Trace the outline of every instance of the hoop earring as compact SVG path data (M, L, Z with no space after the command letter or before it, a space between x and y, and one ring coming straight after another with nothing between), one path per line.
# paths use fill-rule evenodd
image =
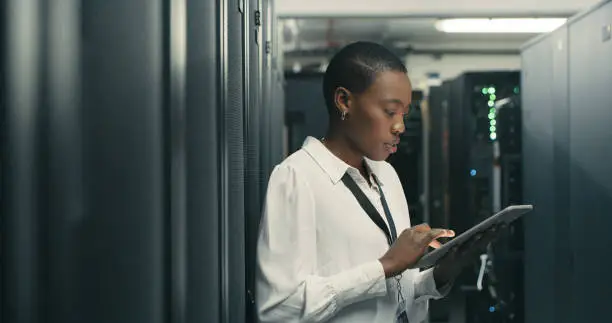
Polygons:
M347 111L346 113L346 111L342 111L341 118L341 119L343 122L346 118Z

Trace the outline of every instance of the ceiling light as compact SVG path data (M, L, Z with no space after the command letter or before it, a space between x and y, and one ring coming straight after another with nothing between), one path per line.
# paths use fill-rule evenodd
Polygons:
M508 19L450 19L440 20L436 22L435 26L437 30L448 33L543 33L552 31L564 24L567 18L510 18Z

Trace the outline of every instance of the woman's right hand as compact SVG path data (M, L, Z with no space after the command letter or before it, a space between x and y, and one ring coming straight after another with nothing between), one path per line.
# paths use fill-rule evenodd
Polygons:
M426 224L420 224L403 231L389 250L379 259L384 269L385 275L387 278L395 276L403 272L420 259L430 245L436 249L441 245L436 239L444 237L454 237L454 232L450 230L436 228L432 229Z

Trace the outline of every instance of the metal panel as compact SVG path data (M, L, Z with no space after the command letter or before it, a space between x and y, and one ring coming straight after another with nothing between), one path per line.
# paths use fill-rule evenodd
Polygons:
M218 30L219 20L219 2L210 0L187 0L187 45L185 109L186 132L185 137L187 175L186 179L187 191L186 195L187 219L186 236L187 278L186 322L192 323L207 322L221 322L220 311L220 274L221 270L220 245L219 187L218 132L219 128L217 122L220 113L218 93L219 85L219 68L218 43L220 35Z
M9 57L1 63L11 68L7 76L7 117L11 126L4 134L7 155L3 157L3 173L12 175L2 179L2 192L9 192L7 203L2 203L3 225L9 227L2 236L2 253L8 270L2 273L4 291L2 320L14 322L186 322L220 321L220 255L217 141L218 19L217 1L203 0L141 1L119 2L74 0L47 7L37 2L11 1L7 24L11 29ZM234 255L229 264L237 271L244 260L239 251L244 241L232 238L228 254ZM229 219L228 233L243 221L240 215ZM238 299L244 290L232 284L230 293L239 295L228 302ZM239 312L232 307L234 322L242 322ZM239 215L241 210L229 209ZM234 163L233 169L243 169Z
M555 267L553 297L555 315L553 321L558 322L573 322L571 314L572 300L571 280L566 279L573 276L573 268L569 205L570 201L570 175L569 171L570 163L569 142L570 138L569 121L569 60L568 51L569 43L567 26L563 26L549 35L548 45L551 49L551 56L545 59L550 61L552 65L541 62L544 66L552 67L550 74L551 93L550 97L552 106L554 177L553 187L546 187L554 190L554 204L555 210L553 214L554 228L553 232L554 238L554 261ZM540 258L541 266L547 267L550 265ZM536 230L532 230L534 236ZM533 279L541 279L539 276Z
M323 96L322 87L323 73L315 74L290 74L286 76L286 84L285 89L287 97L284 103L286 107L285 111L294 115L300 115L299 123L294 123L290 122L291 130L291 150L295 151L301 147L306 136L313 136L319 138L325 136L328 126L328 113Z
M39 262L40 245L44 243L38 235L39 219L38 214L46 209L41 204L40 190L43 186L37 179L42 163L39 121L41 113L39 101L42 95L39 80L42 74L40 63L41 50L43 39L40 25L42 6L37 0L27 2L15 0L5 2L6 12L6 60L3 64L6 68L6 80L4 122L3 134L2 185L3 198L2 209L2 269L2 321L31 323L39 322L42 315L42 279L38 273L45 268Z
M245 268L248 293L246 318L246 322L256 322L256 312L254 300L256 249L256 244L258 236L259 221L261 214L261 184L260 141L262 102L262 84L261 80L262 54L259 37L261 36L261 10L258 0L248 0L245 4L245 50L245 63L248 73L245 73L247 83L245 83L245 98L247 98L247 105L245 109L245 181L245 231L246 263Z
M261 116L261 156L262 182L261 180L262 192L266 192L268 179L273 167L272 161L272 138L271 140L272 133L271 129L272 125L273 97L273 61L272 44L273 40L272 19L272 2L269 0L262 0L263 34L263 52L264 50L262 79L263 85L263 106Z
M74 275L70 277L78 282L72 310L74 322L163 322L166 317L163 294L166 274L163 255L165 214L166 210L163 151L164 144L163 97L160 92L163 88L163 14L161 2L144 0L125 2L113 2L99 0L81 2L83 40L82 65L82 103L84 218L74 215L70 234L75 240L69 241L76 253L71 256L78 260Z
M275 11L276 5L276 0L270 0L271 36L272 70L272 85L271 90L272 116L271 120L272 124L271 143L272 150L271 163L271 168L278 164L284 159L287 148L285 127L284 90L285 85L283 59L282 52L282 39L283 29L279 27L279 23Z
M240 0L223 0L221 7L221 25L220 34L222 46L221 57L222 61L221 76L221 96L223 111L220 122L222 126L220 133L221 154L220 158L221 188L221 223L222 283L221 290L222 314L221 323L245 322L245 257L244 178L244 80L243 19Z
M607 270L612 264L610 258L601 256L603 251L612 249L612 239L608 231L611 222L609 214L612 207L612 171L610 142L612 135L610 104L612 97L610 86L612 82L612 41L607 37L612 21L612 1L574 21L569 26L570 46L569 50L570 100L570 211L571 243L574 247L574 283L572 287L574 311L573 322L606 322L609 310L609 288L612 284L612 278Z
M523 181L523 189L524 203L535 204L535 210L524 219L525 249L525 321L531 323L551 321L554 316L553 300L554 296L554 275L550 275L550 264L554 263L554 217L556 209L554 203L554 169L553 132L552 70L552 48L549 41L543 41L525 50L522 55L522 68L523 66L521 93L522 93L523 155L524 174ZM546 232L542 232L541 227L547 227Z
M444 139L448 137L448 130L445 126L444 122L447 118L446 109L443 107L447 105L448 98L445 95L443 86L430 87L428 108L429 114L429 129L428 133L429 139L429 183L429 223L433 227L449 227L446 209L445 197L447 188L447 180L446 176L448 165L446 161L447 153Z
M169 269L168 277L166 281L167 296L169 307L169 322L184 323L186 319L187 281L187 197L187 174L185 137L186 133L186 112L185 87L186 77L187 23L186 0L170 0L164 2L164 41L163 45L165 66L165 78L164 82L165 92L165 113L164 117L165 125L165 155L169 157L165 162L166 169L165 173L169 192L167 197L169 213L164 224L164 228L168 238L165 256L168 262Z
M3 320L11 322L163 322L166 317L164 248L165 238L163 227L166 213L164 168L163 89L163 9L160 2L138 0L127 2L89 1L65 1L52 6L33 1L9 1L9 40L7 106L8 125L5 173L11 174L2 183L8 199L2 213L5 217L2 248L7 270L3 272L4 306Z

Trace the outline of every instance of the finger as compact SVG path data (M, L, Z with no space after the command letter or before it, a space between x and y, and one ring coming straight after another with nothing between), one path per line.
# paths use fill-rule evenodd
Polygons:
M455 235L454 231L453 230L449 230L436 228L435 229L431 229L428 233L429 236L432 240L444 237L454 237Z
M428 245L431 247L437 249L441 247L442 245L443 244L436 240L434 240Z
M431 230L431 228L427 223L423 223L418 225L417 225L412 228L414 230L418 232L426 232Z

